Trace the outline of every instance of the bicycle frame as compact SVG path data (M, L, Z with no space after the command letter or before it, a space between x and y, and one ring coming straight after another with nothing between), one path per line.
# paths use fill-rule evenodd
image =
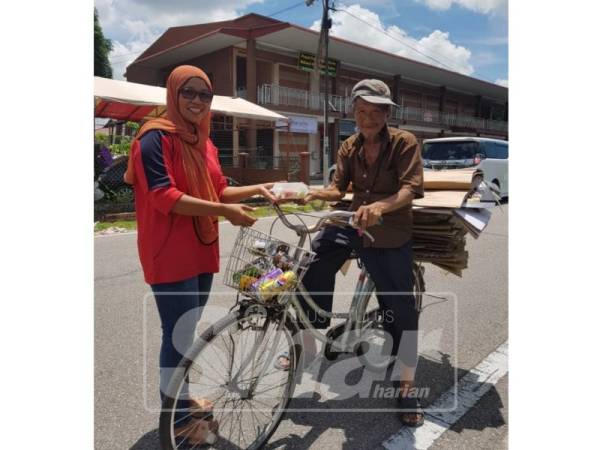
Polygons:
M287 293L290 298L278 304L283 306L281 327L288 316L291 305L296 315L295 320L301 323L308 332L316 339L340 352L351 352L350 345L353 340L353 331L362 329L365 318L367 305L370 298L375 290L375 286L364 265L360 271L348 313L338 313L325 311L317 305L310 293L305 288L301 281L298 285L296 291ZM311 324L298 299L298 293L302 296L310 308L319 316L331 319L345 319L341 342L319 331ZM312 233L322 228L324 218L320 219L317 224L309 228L303 225L294 225L289 222L279 206L275 204L274 208L283 223L297 234L298 238L297 248L300 249L304 247L307 237ZM417 299L417 311L421 312L421 298ZM298 249L293 257L298 258ZM418 286L422 290L425 286ZM350 217L346 212L345 217Z
M336 313L326 311L319 307L301 282L298 286L297 291L292 293L289 301L296 314L296 318L312 336L325 344L328 344L340 351L346 351L352 330L361 328L365 315L367 303L375 289L374 283L370 277L365 267L362 266L355 289L350 308L348 313ZM338 345L335 339L331 339L324 333L319 332L310 322L303 309L298 298L298 291L311 309L321 317L333 319L345 319L342 343ZM308 235L320 229L323 223L323 218L310 229L302 225L294 225L289 222L280 207L275 203L274 208L279 218L286 226L297 234L298 238L297 248L304 248ZM352 213L346 213L346 217L350 217ZM288 312L286 307L284 319Z

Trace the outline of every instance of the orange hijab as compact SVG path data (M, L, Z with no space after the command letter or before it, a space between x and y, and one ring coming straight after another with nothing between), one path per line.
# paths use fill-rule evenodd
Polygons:
M195 66L183 65L174 69L169 76L167 82L167 113L165 118L154 119L147 122L141 127L135 139L139 140L146 132L156 129L163 130L180 138L182 142L182 151L183 163L188 186L188 195L208 201L215 202L219 201L205 164L206 144L210 130L210 112L200 121L196 123L189 122L180 114L178 102L180 90L189 79L196 77L201 78L211 90L213 88L206 73ZM209 245L215 242L218 237L218 218L214 216L193 216L193 222L197 237L204 245ZM135 184L135 171L132 159L130 156L124 179L129 184Z

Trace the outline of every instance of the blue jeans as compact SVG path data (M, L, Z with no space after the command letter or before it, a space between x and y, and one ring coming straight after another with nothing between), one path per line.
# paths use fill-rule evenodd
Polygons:
M212 285L213 273L206 273L181 281L151 285L161 322L162 330L162 340L159 359L160 373L160 391L161 401L163 401L172 375L183 355L192 344L194 340L196 327L200 317L201 309L206 303ZM184 424L185 410L188 406L187 397L187 383L185 383L179 398L184 400L179 400L176 406L175 420L180 422L177 426Z

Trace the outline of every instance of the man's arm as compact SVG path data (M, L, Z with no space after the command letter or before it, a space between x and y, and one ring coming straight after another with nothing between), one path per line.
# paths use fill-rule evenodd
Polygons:
M311 189L310 193L305 197L305 201L308 202L314 200L334 201L338 201L342 199L345 194L339 190L337 186L332 183L327 188L321 189Z

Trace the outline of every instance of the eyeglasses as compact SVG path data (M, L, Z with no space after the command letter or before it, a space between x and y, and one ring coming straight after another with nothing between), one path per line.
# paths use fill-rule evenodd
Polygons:
M204 103L208 103L212 101L214 95L213 92L205 90L201 91L197 91L192 88L184 88L179 91L182 97L188 100L193 100L198 95L199 100Z

